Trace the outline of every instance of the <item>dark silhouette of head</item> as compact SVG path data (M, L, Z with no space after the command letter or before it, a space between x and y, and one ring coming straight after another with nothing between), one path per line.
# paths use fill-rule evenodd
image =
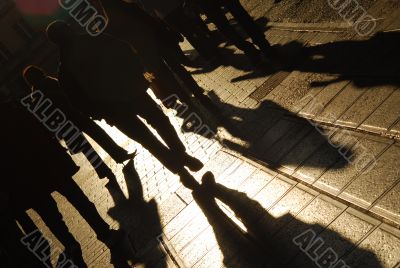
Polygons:
M46 75L45 71L42 69L34 65L28 65L23 71L23 77L28 86L32 87L36 87L37 86L45 79Z
M72 29L66 22L62 21L54 21L48 25L46 31L48 39L54 43L60 46L69 42L71 38L74 34L74 32Z

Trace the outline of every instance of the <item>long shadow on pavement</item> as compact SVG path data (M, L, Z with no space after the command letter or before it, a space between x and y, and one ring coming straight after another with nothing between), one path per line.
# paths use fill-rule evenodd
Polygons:
M335 263L336 267L348 267L345 263L353 267L354 263L358 267L368 264L368 267L382 267L373 253L356 247L356 245L339 234L318 224L308 224L300 221L288 213L278 218L273 217L256 201L251 199L245 194L216 183L212 173L208 172L203 177L202 187L193 193L194 199L203 211L212 227L220 249L223 254L223 262L228 267L291 267L301 264L297 267L333 267L330 265ZM217 199L230 208L247 230L245 231L236 224L217 204ZM350 254L356 258L346 257ZM323 239L328 237L328 241Z
M279 71L294 71L311 72L324 74L337 75L337 78L330 81L318 82L312 82L310 86L322 86L346 80L352 81L357 87L368 89L368 87L387 85L400 86L400 70L397 65L400 60L400 32L380 32L367 40L355 40L333 42L312 46L306 46L300 42L295 41L282 45L275 46L282 59L282 66L275 71L267 70L264 71L260 70L248 73L242 76L232 79L232 82L241 81L266 76Z
M164 255L159 246L159 242L156 238L162 233L160 218L156 201L155 200L145 201L143 197L143 190L140 178L135 168L132 159L124 167L123 172L128 192L128 198L126 198L119 185L116 179L111 179L106 186L112 197L116 205L108 211L109 215L120 224L120 225L128 234L131 245L135 252L134 257L127 254L118 257L123 260L124 259L129 261L130 265L143 265L140 267L153 267L157 264L157 267L167 267Z
M352 156L358 156L352 151L349 137L336 133L337 129L333 128L323 128L319 125L315 125L272 101L265 100L255 109L240 108L227 103L222 102L214 92L209 92L210 97L215 105L221 110L221 114L213 114L218 119L213 122L207 120L207 127L200 131L203 122L199 122L199 117L189 115L194 111L178 112L178 116L184 119L182 127L182 132L194 132L209 138L210 133L218 134L218 128L223 127L231 137L220 137L219 141L231 149L266 163L271 167L276 168L283 166L297 166L301 164L308 167L326 168L335 163L333 168L338 169L347 166ZM304 162L307 158L317 151L319 158Z

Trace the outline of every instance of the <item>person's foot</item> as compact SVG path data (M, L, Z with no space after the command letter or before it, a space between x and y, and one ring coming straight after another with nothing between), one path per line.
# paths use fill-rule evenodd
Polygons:
M126 151L122 154L118 154L118 155L113 157L116 163L117 162L118 164L122 164L122 163L133 158L137 155L137 151L136 149L133 153L129 153Z
M101 165L96 168L96 171L100 179L109 178L115 176L112 170L103 162Z
M188 154L185 154L184 159L184 165L189 168L192 172L196 172L200 170L204 167L204 164L198 159Z
M190 173L185 169L182 170L182 171L177 174L180 176L180 180L185 187L193 190L198 189L200 185Z

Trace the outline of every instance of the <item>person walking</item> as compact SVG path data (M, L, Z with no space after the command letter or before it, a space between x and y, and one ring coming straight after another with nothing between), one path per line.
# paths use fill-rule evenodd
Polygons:
M56 21L48 26L47 32L49 39L55 43L60 48L60 68L59 72L60 84L67 94L71 102L80 110L94 119L104 119L110 124L115 126L132 139L136 141L149 151L166 167L173 173L179 175L185 186L195 187L197 182L184 167L188 167L192 171L199 171L203 166L202 162L186 153L186 147L179 138L168 118L146 92L150 83L143 77L144 69L139 61L138 57L129 44L103 34L95 38L85 35L78 35L64 22ZM166 144L166 146L150 131L140 118L145 119L157 132Z
M82 152L94 166L100 178L110 176L111 170L103 161L87 140L83 133L84 132L94 139L117 163L121 163L133 157L135 154L130 154L124 149L117 145L111 137L99 126L88 117L73 108L69 102L68 98L60 87L57 79L46 74L44 70L34 65L29 65L23 71L23 77L28 86L31 88L33 94L37 91L39 91L52 102L52 105L46 109L46 114L50 116L57 108L61 111L67 120L71 121L78 129L78 136L74 136L69 139L64 136L64 140L71 154L76 154ZM86 153L82 149L88 146L91 146L90 154ZM32 102L44 101L43 99L32 100ZM92 163L90 159L95 159L96 161Z

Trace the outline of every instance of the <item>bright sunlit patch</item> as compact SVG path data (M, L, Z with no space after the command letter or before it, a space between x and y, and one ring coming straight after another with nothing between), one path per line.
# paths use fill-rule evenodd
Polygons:
M19 11L24 14L27 15L51 15L58 11L60 8L58 1L59 0L15 0L16 5Z

